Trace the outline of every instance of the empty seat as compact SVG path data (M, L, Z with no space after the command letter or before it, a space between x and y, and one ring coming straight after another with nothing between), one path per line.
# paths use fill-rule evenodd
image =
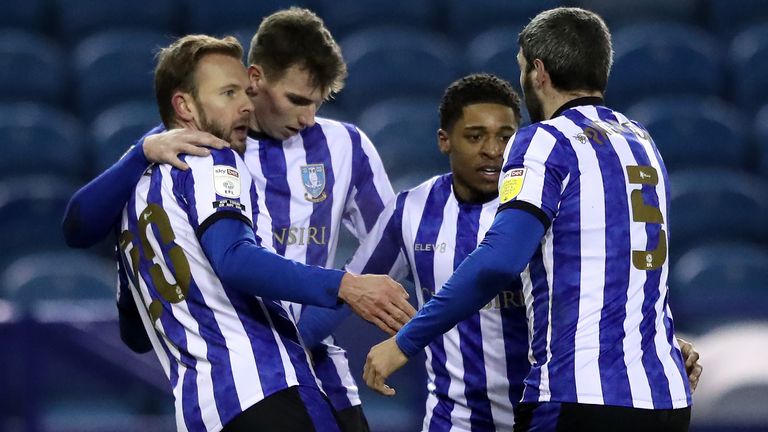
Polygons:
M768 3L763 0L739 0L737 4L730 0L704 0L704 12L707 24L710 28L724 37L728 37L737 33L742 29L750 25L768 22Z
M768 218L768 183L762 178L739 171L710 168L684 170L670 175L671 192L670 207L670 231L671 241L670 254L678 256L693 245L704 242L741 240L745 241L768 242L768 226L765 222Z
M181 14L179 1L175 0L133 2L122 0L55 0L57 24L60 37L73 45L84 38L101 31L112 31L120 29L150 30L169 35L178 34Z
M389 176L395 178L411 174L421 175L424 180L436 174L449 171L448 159L438 151L437 132L439 125L437 108L439 101L430 99L415 100L409 99L394 99L378 103L365 110L360 117L360 126L369 136L379 152Z
M673 94L687 94L707 96L714 96L720 92L722 83L721 47L710 35L693 27L670 23L655 23L651 24L629 26L614 32L614 42L615 58L606 94L607 102L611 106L623 109L642 98L656 95Z
M0 150L4 156L0 160L0 179L13 176L39 174L52 174L78 178L82 175L85 159L83 137L79 123L70 115L56 109L44 105L28 104L1 104L0 109Z
M471 71L475 73L484 72L496 75L511 82L519 92L520 71L517 61L517 55L519 50L518 41L518 36L525 23L520 23L513 25L494 28L479 34L468 43L466 50Z
M130 31L112 31L96 34L84 40L78 45L74 54L75 67L78 73L77 99L81 114L89 120L102 110L117 103L134 100L150 100L154 98L153 86L154 56L159 48L167 45L169 39L160 32Z
M448 0L439 3L447 15L445 24L447 33L452 37L466 40L489 28L521 22L526 23L541 11L559 6L564 2L560 0L518 0L514 1L502 0L476 0L471 2L464 0Z
M160 117L155 103L150 101L142 102L129 102L115 106L103 112L94 120L91 131L94 145L93 152L97 163L91 167L93 174L99 173L113 164L126 150L151 129L161 123Z
M2 274L2 285L5 291L5 297L19 306L24 307L41 300L110 300L110 307L115 295L116 273L114 263L110 260L80 251L63 251L59 252L42 252L21 257L10 264Z
M383 99L403 96L416 97L439 98L447 84L460 77L459 53L448 40L435 33L404 28L385 27L362 31L349 36L342 41L341 45L348 64L349 76L346 86L338 97L338 101L350 112L356 112Z
M704 373L694 396L696 413L692 418L692 430L711 431L752 431L765 430L765 426L768 422L768 412L765 408L768 404L768 370L765 366L765 359L768 355L768 317L758 321L735 323L715 329L694 340L697 349L700 353L704 367Z
M51 10L48 0L4 0L0 17L0 28L14 28L28 31L43 32L50 28Z
M377 0L359 0L352 2L347 2L342 5L334 1L316 1L316 11L323 20L335 38L342 38L352 32L374 26L391 25L400 25L405 24L414 28L428 29L433 28L437 17L436 7L440 6L434 1L391 0L384 2Z
M750 155L747 136L747 123L739 111L717 99L711 98L667 96L648 99L634 105L627 110L629 117L641 123L648 129L662 156L669 171L677 170L682 168L707 166L723 168L746 169Z
M39 35L16 30L0 30L0 102L32 102L56 104L62 102L66 89L69 85L69 77L63 55L59 48L51 41Z
M694 248L683 254L671 270L671 302L677 325L682 329L693 331L710 328L717 324L731 322L736 319L757 319L767 317L765 307L768 302L768 248L753 244L740 242L716 242Z
M768 73L768 23L749 28L740 33L734 38L730 48L730 63L733 88L732 92L736 102L744 108L750 110L755 110L768 102L768 81L766 77Z
M2 238L2 247L0 251L0 268L4 268L9 261L29 253L47 250L65 249L61 221L67 202L76 189L74 184L62 178L47 176L27 176L10 178L0 182L0 238Z
M654 21L671 21L683 23L694 23L699 17L698 0L677 0L673 1L663 0L575 0L575 5L599 14L606 22L611 29L615 30L619 27L634 23Z
M255 33L263 18L277 11L291 6L297 3L286 0L261 0L255 2L251 0L232 0L224 2L213 2L205 0L183 0L187 8L187 13L185 25L186 33L202 33L220 36L233 29L242 28L251 28L251 36Z

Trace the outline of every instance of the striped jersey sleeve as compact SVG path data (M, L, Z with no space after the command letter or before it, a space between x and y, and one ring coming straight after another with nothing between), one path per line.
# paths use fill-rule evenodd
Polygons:
M227 149L222 150L212 149L210 157L195 157L185 156L184 160L191 167L185 171L174 171L174 192L181 201L185 203L188 210L187 214L189 223L193 227L199 239L207 227L220 218L227 217L240 219L252 226L253 211L251 202L253 190L252 182L242 159L231 150Z
M569 177L568 157L567 152L562 146L558 146L556 136L546 125L534 124L518 131L511 140L505 152L505 157L499 183L500 210L508 208L522 208L530 211L541 220L547 228L558 212L562 190Z
M396 280L403 280L410 272L410 268L406 259L402 230L403 207L409 192L403 192L387 205L368 235L363 241L346 267L347 271L359 274L388 274Z
M369 138L358 128L353 125L345 124L351 138L353 147L351 187L345 210L344 223L358 239L362 239L370 231L382 212L385 205L391 201L395 195L379 155Z

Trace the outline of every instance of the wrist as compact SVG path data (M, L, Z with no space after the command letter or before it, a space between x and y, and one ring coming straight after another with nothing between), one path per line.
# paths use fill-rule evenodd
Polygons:
M350 298L354 291L353 287L355 279L357 276L353 274L348 272L344 272L340 282L337 296L339 303L344 303L349 304L351 299Z

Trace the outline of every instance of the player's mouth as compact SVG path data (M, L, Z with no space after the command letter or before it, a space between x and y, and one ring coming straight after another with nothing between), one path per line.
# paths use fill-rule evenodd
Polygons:
M242 125L238 126L235 126L233 129L235 136L239 139L243 141L247 138L248 132L248 126L246 125Z
M491 181L498 181L499 176L501 170L499 166L482 166L477 170L480 175L484 178Z
M288 130L289 134L289 136L292 136L298 134L301 130L301 129L288 126L285 128Z

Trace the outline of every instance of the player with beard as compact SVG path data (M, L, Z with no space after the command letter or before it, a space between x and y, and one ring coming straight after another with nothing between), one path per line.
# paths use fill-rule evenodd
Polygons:
M326 267L332 267L341 230L345 227L359 239L363 239L394 194L377 152L365 134L354 125L314 116L322 102L342 88L347 71L339 48L319 17L305 9L292 8L277 12L265 18L253 38L248 57L252 101L254 105L244 160L258 190L260 215L254 222L262 245L274 248L277 253L299 262ZM132 186L150 162L166 162L184 171L188 164L176 157L178 152L203 156L208 150L193 145L203 143L223 148L227 143L208 134L187 129L175 129L162 133L159 127L111 168L77 192L70 202L64 220L65 237L71 247L88 247L108 235L112 225L128 198ZM344 431L365 431L369 428L362 411L357 386L350 371L345 351L336 345L332 336L326 334L323 342L312 350L313 365L324 390L338 412ZM356 310L361 315L392 335L415 312L402 294L399 299L382 299L382 309ZM297 303L288 306L303 332L313 332L312 324L301 320L303 307Z
M122 331L136 334L130 326L131 317L138 316L143 324L142 334L149 339L173 388L178 429L193 431L238 431L255 430L274 431L339 430L333 407L319 387L291 315L280 303L280 299L335 308L340 301L355 303L365 309L372 297L369 293L384 290L396 296L403 291L401 286L380 276L361 276L292 262L261 247L252 227L254 219L259 217L257 192L240 156L244 151L252 104L245 91L251 86L241 61L243 50L235 38L218 39L202 35L185 36L159 52L155 78L156 98L163 123L167 129L198 129L228 139L233 149L213 150L207 157L181 156L189 168L183 171L166 164L152 165L138 182L124 210L120 228L120 258L131 286L122 283L118 295ZM278 283L272 275L281 275Z
M539 13L519 35L520 79L533 124L518 131L507 146L499 186L499 210L481 245L466 258L440 290L396 336L372 348L363 373L367 384L384 395L395 394L383 381L428 343L483 307L522 273L530 341L531 368L526 378L522 401L515 409L515 431L687 431L690 417L691 391L667 299L669 186L665 166L648 132L641 125L604 106L603 98L613 57L610 34L601 17L579 8L557 8Z

